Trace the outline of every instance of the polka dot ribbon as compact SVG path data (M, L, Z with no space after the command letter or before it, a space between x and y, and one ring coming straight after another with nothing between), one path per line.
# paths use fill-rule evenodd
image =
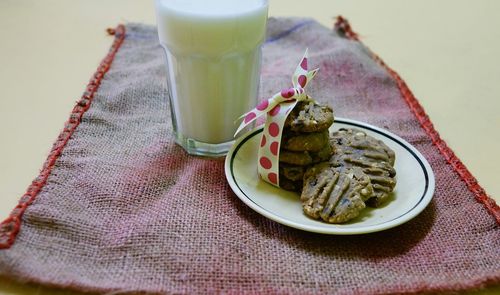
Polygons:
M264 127L258 152L258 173L263 180L275 186L279 187L279 155L281 139L285 120L298 101L307 100L311 98L305 93L304 89L309 82L314 77L318 69L307 71L308 53L307 49L304 55L296 69L292 79L293 87L285 89L277 93L270 98L261 102L253 109L239 118L244 118L236 132L235 135L262 115L267 114L266 121Z

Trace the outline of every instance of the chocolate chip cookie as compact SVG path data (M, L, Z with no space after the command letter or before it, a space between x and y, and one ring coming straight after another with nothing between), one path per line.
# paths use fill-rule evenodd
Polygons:
M335 167L328 163L320 163L310 168L305 172L304 179L304 184L301 195L301 199L304 213L310 217L316 219L321 219L329 223L344 223L358 216L361 211L366 207L364 202L373 194L373 188L367 175L358 167Z
M326 130L332 125L334 120L333 111L329 106L324 105L320 105L310 100L297 102L297 104L288 116L285 122L285 128L296 132L318 132Z
M302 190L303 181L303 177L306 167L307 166L288 165L290 164L280 163L279 170L280 183L280 187L287 190L299 192Z
M306 167L302 166L290 165L282 163L279 168L279 173L288 179L293 181L302 180L303 178Z
M326 144L320 151L316 152L311 152L305 151L299 152L295 152L282 149L280 151L279 159L280 163L284 163L288 164L301 166L305 166L321 162L322 161L327 161L333 153L333 148L331 144Z
M282 143L282 148L291 151L309 151L316 152L322 150L325 146L329 144L329 135L328 130L325 130L321 132L302 133L292 132L287 132L283 134Z
M329 161L332 166L350 168L355 167L359 167L369 178L373 187L373 192L366 202L366 204L372 207L378 207L388 199L396 184L396 172L393 167L395 160L395 152L382 142L368 135L364 132L356 129L341 129L333 133L330 140L335 149L335 154L333 154Z
M279 182L280 188L290 191L299 192L299 193L302 191L303 183L302 179L296 180L295 181L291 180L280 174L280 177Z

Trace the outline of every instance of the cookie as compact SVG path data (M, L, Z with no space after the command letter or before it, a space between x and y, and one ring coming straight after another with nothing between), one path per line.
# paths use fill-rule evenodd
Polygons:
M306 151L300 152L295 152L284 150L280 150L279 160L281 164L282 163L301 166L305 166L321 162L322 161L327 161L333 153L333 148L330 144L326 144L320 151L316 152L310 152Z
M291 180L285 177L284 175L280 174L280 178L279 183L280 188L291 191L298 192L300 193L302 191L303 183L302 179L296 180Z
M329 161L332 166L349 168L354 167L359 167L369 177L373 187L373 194L365 203L372 207L378 207L388 199L396 184L396 172L393 167L395 160L395 152L381 141L376 139L357 129L341 129L331 135L331 144L335 147L335 152L331 157Z
M291 151L309 151L316 152L322 150L325 146L329 144L329 134L327 130L321 132L301 133L290 132L283 134L282 145L280 146L284 149Z
M312 158L308 151L300 152L294 152L283 150L281 150L279 156L279 160L280 164L283 163L294 165L302 166L306 166L312 164Z
M332 166L328 163L320 163L308 169L304 176L304 183L301 195L301 199L304 213L314 219L321 219L329 223L344 223L358 216L365 207L365 201L372 195L373 191L369 178L357 167L345 168L347 167L336 167Z
M285 129L297 132L318 132L327 130L332 125L334 120L333 111L329 106L320 105L310 100L297 102L297 104L288 116L285 122Z
M305 167L303 166L288 165L283 163L281 163L279 167L279 170L280 176L282 175L288 179L294 181L300 180L302 181L304 174L305 171Z
M312 163L318 163L323 161L327 161L332 155L334 152L334 146L331 144L327 144L324 148L319 151L314 153L310 153L312 159Z

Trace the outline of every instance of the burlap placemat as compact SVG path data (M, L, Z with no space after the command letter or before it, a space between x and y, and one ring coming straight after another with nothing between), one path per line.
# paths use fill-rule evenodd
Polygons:
M223 162L189 156L173 142L169 107L166 96L166 76L163 53L158 43L155 28L142 25L118 26L113 47L100 66L57 141L40 175L22 198L19 205L1 227L0 275L20 280L86 291L126 293L136 291L170 293L321 293L358 294L464 290L482 287L500 282L500 210L441 139L417 101L397 74L388 68L361 43L346 21L340 18L333 32L312 20L291 18L271 18L264 53L261 98L267 97L288 86L294 63L309 46L310 61L321 70L308 90L313 97L334 107L337 116L360 120L385 128L409 141L428 159L436 175L436 194L428 208L410 222L384 232L355 236L330 236L300 231L273 222L249 209L233 194L225 180Z

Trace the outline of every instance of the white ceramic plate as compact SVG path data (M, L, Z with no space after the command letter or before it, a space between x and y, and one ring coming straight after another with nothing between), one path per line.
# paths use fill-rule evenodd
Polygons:
M336 234L340 235L361 234L379 231L391 228L406 222L418 215L429 203L433 196L435 184L434 174L428 162L414 147L401 138L383 129L364 123L348 119L336 118L334 123L330 129L331 132L342 128L355 128L363 130L369 135L381 140L395 151L396 157L395 168L397 172L397 185L388 202L379 208L367 208L356 218L347 223L338 225L325 223L308 217L303 213L299 195L273 186L261 180L257 174L257 152L262 130L261 126L243 135L233 146L225 159L225 174L231 188L244 203L257 212L270 219L282 224L302 230L326 234Z

